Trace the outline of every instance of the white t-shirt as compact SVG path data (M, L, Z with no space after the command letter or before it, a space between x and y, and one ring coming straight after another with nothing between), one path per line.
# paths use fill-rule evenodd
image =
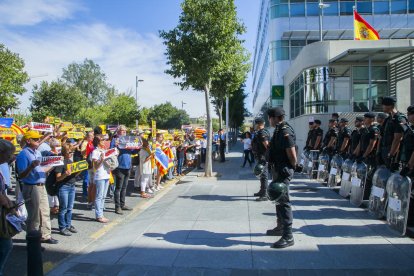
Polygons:
M151 159L145 162L145 160L149 155L149 154L145 149L141 149L139 153L140 163L140 171L141 175L151 175L152 173Z
M94 180L105 180L110 178L110 171L106 169L104 165L102 163L101 166L95 171L95 175ZM101 153L105 151L104 150L97 148L92 153L92 160L100 161L101 159Z
M245 138L247 139L243 139L244 149L244 150L248 150L251 149L251 139L249 138Z

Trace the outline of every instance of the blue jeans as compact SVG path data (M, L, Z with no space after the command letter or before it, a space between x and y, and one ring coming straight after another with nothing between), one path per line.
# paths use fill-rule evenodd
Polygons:
M82 170L81 176L83 179L83 187L82 185L83 191L83 196L85 196L85 198L88 194L89 175L88 170L84 170L83 172Z
M73 184L64 184L60 187L58 195L59 199L59 208L58 221L59 229L62 230L66 228L70 228L71 224L72 215L72 211L74 203L75 195L75 185Z
M184 158L178 158L177 163L177 174L181 175L180 174L182 173L182 169L184 161Z
M101 180L95 180L96 189L95 208L95 214L97 219L103 217L103 212L106 194L107 194L109 183L109 179L105 179Z
M12 239L2 238L0 238L0 276L2 276L5 264L8 258L13 246Z

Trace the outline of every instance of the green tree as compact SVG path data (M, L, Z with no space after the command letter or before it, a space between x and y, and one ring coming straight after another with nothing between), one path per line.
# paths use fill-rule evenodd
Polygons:
M232 95L229 99L229 127L237 129L241 127L243 124L245 116L246 117L251 115L251 113L247 110L245 106L245 102L244 102L247 97L247 96L244 91L245 86L244 85L239 87ZM226 109L224 105L223 112L226 112Z
M109 100L108 106L110 111L105 120L105 123L112 124L124 124L129 127L135 127L135 121L138 116L138 107L134 97L126 94L119 94L112 96Z
M32 114L33 119L37 121L43 121L44 118L48 116L54 116L62 118L62 119L71 121L76 119L79 112L82 108L84 106L85 98L78 88L69 87L60 81L54 81L50 83L44 81L39 85L34 85L33 90L33 94L30 98L31 102L30 110Z
M24 70L25 65L23 59L17 54L12 52L8 49L2 44L0 44L0 112L1 116L5 116L8 110L15 108L19 105L19 101L17 98L18 95L22 95L26 90L23 85L28 82L29 78L27 74Z
M68 67L63 69L63 73L61 78L64 80L67 85L78 88L83 94L86 97L88 106L93 106L105 103L113 94L114 90L106 81L106 77L105 73L101 70L100 66L93 61L94 60L85 59L83 63L72 63L67 66Z
M167 47L166 54L170 68L165 72L180 80L176 83L183 89L187 89L191 87L196 90L204 92L206 106L207 124L207 130L209 134L209 140L212 141L212 123L210 111L210 91L212 87L212 82L220 77L220 73L227 72L235 60L239 60L240 51L242 42L238 37L245 31L245 27L238 21L234 0L222 0L218 1L204 0L184 0L181 5L182 11L180 16L178 25L173 29L169 31L161 31L160 36L164 39L164 43ZM212 174L211 143L208 143L206 155L205 174L209 178Z
M177 108L173 106L170 102L167 102L162 104L156 105L151 108L148 115L149 122L154 119L157 123L157 128L162 129L170 129L181 128L181 125L189 122L190 120L189 115L183 110Z
M111 111L108 105L98 105L89 108L83 107L80 111L78 116L78 120L77 122L84 124L87 126L92 127L97 126L106 122L109 115L108 115Z
M139 114L138 119L139 117L139 124L142 125L150 125L150 123L148 117L149 114L151 110L152 109L144 107L139 110Z

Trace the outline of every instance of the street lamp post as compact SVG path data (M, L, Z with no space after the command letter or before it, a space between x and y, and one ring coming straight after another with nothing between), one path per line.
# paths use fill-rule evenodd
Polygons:
M186 104L188 104L182 101L181 103L182 105L182 110L184 110L184 105Z
M145 80L140 79L139 80L137 75L136 78L136 94L135 101L136 99L137 109L138 107L138 84L139 82L143 82ZM139 123L138 121L138 116L136 119L136 130L137 132L139 128L138 124Z

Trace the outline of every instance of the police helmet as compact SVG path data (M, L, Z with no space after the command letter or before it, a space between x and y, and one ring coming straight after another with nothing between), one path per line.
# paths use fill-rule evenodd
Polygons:
M279 204L284 197L285 199L288 193L288 188L286 184L282 182L273 181L268 185L267 190L267 196L270 201L273 201Z
M264 162L259 162L255 165L254 169L254 173L257 178L260 178L262 174L263 174L265 170L265 165L267 165L262 163Z

